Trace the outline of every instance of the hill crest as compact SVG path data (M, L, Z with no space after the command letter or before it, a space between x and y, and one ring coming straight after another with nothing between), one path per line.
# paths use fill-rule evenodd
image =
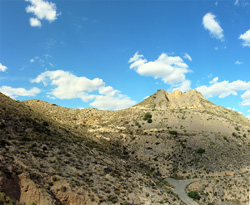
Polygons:
M172 109L188 109L206 107L211 107L215 106L215 105L206 99L201 93L194 89L189 90L191 91L186 92L182 92L178 90L176 90L170 93L166 92L164 89L160 89L155 93L141 102L134 106L139 107L150 108L163 109L167 109L165 108Z

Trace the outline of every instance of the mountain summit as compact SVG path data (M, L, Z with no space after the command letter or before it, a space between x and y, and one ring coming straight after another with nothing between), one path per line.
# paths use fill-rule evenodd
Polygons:
M171 93L166 92L164 89L161 89L143 101L136 105L135 106L145 107L145 108L166 109L166 108L173 109L184 109L184 108L188 109L204 107L208 106L210 107L215 105L209 101L199 92L194 89L192 89L188 92L182 92L178 90L176 90Z
M248 204L249 200L250 140L250 120L236 112L216 105L205 99L202 94L194 90L184 93L177 90L171 93L161 89L140 103L130 108L116 111L106 111L94 109L71 109L38 100L20 102L7 97L0 93L0 204L6 204L11 201L15 204L39 204L43 205L66 204L76 205L81 204L91 205L132 204L166 204L177 205L186 203L187 195L180 196L171 185L172 179L167 183L165 179L173 178L177 180L188 179L195 182L182 191L198 194L197 203L202 205L211 204L244 204Z

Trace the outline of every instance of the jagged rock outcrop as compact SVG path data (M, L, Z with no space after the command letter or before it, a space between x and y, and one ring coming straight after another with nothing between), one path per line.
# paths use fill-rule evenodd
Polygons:
M164 89L161 89L143 101L136 105L135 106L135 107L160 109L188 109L206 107L214 107L215 105L204 98L204 96L199 92L194 89L193 89L188 92L182 92L178 90L176 90L171 93L166 92Z

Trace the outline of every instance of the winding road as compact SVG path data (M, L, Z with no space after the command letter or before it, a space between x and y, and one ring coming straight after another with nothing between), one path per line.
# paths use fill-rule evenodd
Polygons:
M198 205L198 203L197 203L189 197L188 196L186 192L185 193L185 188L191 183L195 181L201 180L199 178L195 179L180 180L176 180L171 178L166 178L166 182L167 181L172 185L173 185L175 189L174 190L175 193L179 195L179 197L182 201L188 205Z
M233 176L231 175L227 176L214 177L204 178L196 178L184 180L176 180L172 178L166 178L164 179L170 183L170 184L174 186L174 192L179 195L179 197L182 201L188 205L198 205L198 203L193 200L193 199L189 197L185 191L185 188L190 184L193 182L202 180L215 179L215 178L220 179L231 177ZM250 176L249 175L249 173L243 173L245 174L234 175L234 177L246 175ZM250 201L249 204L250 205Z

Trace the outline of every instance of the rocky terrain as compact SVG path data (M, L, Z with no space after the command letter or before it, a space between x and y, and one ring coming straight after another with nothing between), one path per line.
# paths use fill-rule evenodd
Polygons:
M201 179L187 187L187 192L197 192L199 197L195 200L199 204L248 204L249 198L250 140L250 121L242 115L236 112L216 105L207 100L196 89L185 93L176 90L170 94L161 89L140 103L128 109L116 111L103 111L92 108L84 109L70 109L53 104L38 100L19 102L0 94L0 185L0 203L53 204L185 204L175 192L173 186L164 179L171 178L176 180L197 178Z

